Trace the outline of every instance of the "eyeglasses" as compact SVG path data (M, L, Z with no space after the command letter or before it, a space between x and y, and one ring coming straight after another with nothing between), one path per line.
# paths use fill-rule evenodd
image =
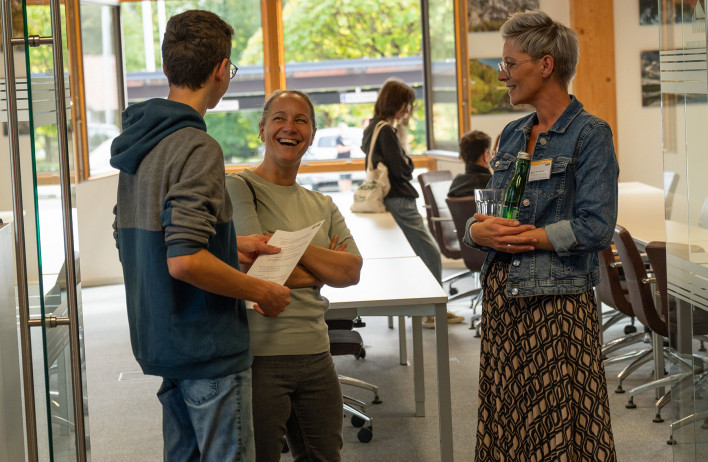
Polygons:
M511 70L515 67L522 64L529 62L539 60L533 58L531 59L514 62L499 61L498 67L501 72L504 73L507 78L511 78Z
M238 67L229 60L228 59L228 63L230 67L230 79L233 79L237 73L238 69Z

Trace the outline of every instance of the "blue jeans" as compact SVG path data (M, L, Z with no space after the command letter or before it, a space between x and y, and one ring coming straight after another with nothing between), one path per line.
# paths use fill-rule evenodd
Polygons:
M252 380L251 369L240 373L212 379L174 379L164 378L157 395L163 407L163 423L164 461L197 461L205 462L246 461L255 460L252 418Z
M287 438L294 462L337 462L341 460L340 451L343 444L342 435L343 413L341 388L331 355L327 352L309 355L255 356L253 363L253 389L254 427L257 462L278 462L281 458L283 435Z
M442 277L442 267L440 251L438 246L430 234L421 215L418 210L415 198L405 197L386 197L384 200L385 207L393 216L395 220L403 232L417 256L418 255L440 284Z

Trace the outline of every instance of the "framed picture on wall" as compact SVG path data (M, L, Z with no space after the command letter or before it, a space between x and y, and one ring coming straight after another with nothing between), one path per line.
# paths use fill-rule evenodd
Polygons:
M498 64L502 58L477 58L469 60L470 101L470 112L472 116L497 113L518 112L528 112L534 110L526 105L512 106L509 100L508 91L504 83L497 80L498 70Z
M690 22L694 20L705 21L705 0L668 0L668 2L673 3L673 8L666 8L673 10L674 17L668 22ZM659 24L659 10L657 0L639 0L639 5L640 25L654 25Z
M660 59L658 50L650 50L648 51L642 51L640 55L641 71L642 97L642 106L659 106L661 99L660 74Z
M539 8L539 0L468 0L468 31L473 32L498 31L503 23L507 20L510 14L517 12Z

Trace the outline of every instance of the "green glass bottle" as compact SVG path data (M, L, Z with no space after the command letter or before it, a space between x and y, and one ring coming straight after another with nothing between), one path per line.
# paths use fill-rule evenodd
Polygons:
M518 219L519 208L525 189L530 168L531 155L522 151L518 153L514 173L510 183L506 191L502 205L502 211L500 216L504 218Z

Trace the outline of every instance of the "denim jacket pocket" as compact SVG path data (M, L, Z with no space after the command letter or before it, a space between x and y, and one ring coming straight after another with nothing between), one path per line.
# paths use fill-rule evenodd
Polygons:
M567 189L568 181L569 168L572 164L572 158L559 156L554 158L549 179L536 181L531 183L538 192L539 196L547 200L551 200L564 195Z
M493 181L490 187L498 189L505 188L514 172L516 157L510 154L500 153L491 160L490 164L494 172Z

